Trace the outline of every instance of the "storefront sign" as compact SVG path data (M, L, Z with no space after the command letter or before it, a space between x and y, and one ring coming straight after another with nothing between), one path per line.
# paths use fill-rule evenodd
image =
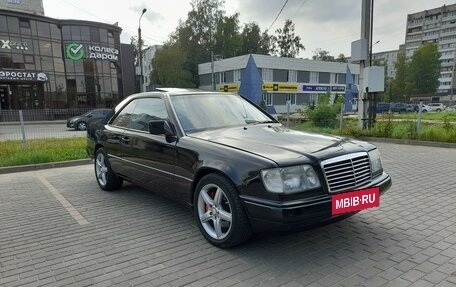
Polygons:
M331 89L331 91L336 92L345 92L345 86L332 86Z
M262 90L265 91L276 91L293 92L297 92L298 90L298 85L296 84L275 83L274 83L264 83L262 86Z
M48 81L48 75L42 72L22 71L0 70L0 80L17 81L41 82L45 82Z
M330 86L326 86L312 85L303 85L303 91L323 92L329 92L330 90Z
M66 46L66 54L67 58L76 61L80 60L84 58L95 59L107 60L116 61L118 60L119 50L112 48L92 45L88 45L84 47L84 45L77 43L72 43Z
M229 84L227 85L222 85L219 87L219 91L224 92L237 92L239 88L240 87L236 84Z
M25 42L17 42L9 40L1 39L0 40L0 49L7 49L11 50L15 49L20 50L28 50L28 44Z

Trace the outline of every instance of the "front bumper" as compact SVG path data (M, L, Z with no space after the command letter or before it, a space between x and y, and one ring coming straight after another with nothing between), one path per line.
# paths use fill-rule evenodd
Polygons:
M342 214L333 216L331 211L332 207L330 193L289 202L282 202L266 200L260 198L245 196L240 196L250 220L251 225L255 232L259 232L272 230L282 230L293 229L301 227L311 226L333 220L339 218L349 216L356 213ZM379 187L380 194L384 193L388 190L392 183L390 176L384 173L375 179L368 185L361 188Z

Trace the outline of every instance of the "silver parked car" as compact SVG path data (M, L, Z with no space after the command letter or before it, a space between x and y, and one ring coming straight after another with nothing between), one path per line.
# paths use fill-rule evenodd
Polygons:
M440 103L429 103L428 105L430 109L429 111L435 111L439 112L445 110L446 106L444 104Z

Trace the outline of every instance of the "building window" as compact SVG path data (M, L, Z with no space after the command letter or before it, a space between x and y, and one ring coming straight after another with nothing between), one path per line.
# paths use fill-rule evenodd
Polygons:
M7 0L7 3L14 4L21 4L21 1L19 0Z
M288 94L287 98L288 102L289 100L291 105L295 105L296 103L296 94Z
M234 70L233 72L234 74L234 78L233 76L234 82L240 82L241 80L241 70Z
M271 69L267 69L263 68L261 72L262 76L262 80L266 82L270 82L273 81L273 70Z
M319 79L319 72L310 72L310 81L308 82L313 83L318 83Z
M19 22L19 26L22 28L26 28L30 29L30 21L27 19L20 19Z
M330 73L328 72L319 72L319 78L318 83L327 84L331 83L330 82Z
M297 82L297 71L293 70L289 70L291 71L288 71L288 82Z
M274 94L268 93L263 93L263 100L266 106L270 106L273 105L273 100L271 99L273 99L272 95Z
M273 72L273 81L276 82L287 82L288 80L288 70L276 69L274 69Z
M310 81L310 72L308 71L298 71L297 74L297 82L302 83L309 83Z
M27 64L34 64L35 62L34 57L30 55L24 55L24 62Z

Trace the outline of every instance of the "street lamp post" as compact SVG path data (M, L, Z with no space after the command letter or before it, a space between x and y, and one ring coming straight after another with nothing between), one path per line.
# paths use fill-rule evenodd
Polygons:
M143 90L143 74L142 55L142 44L141 31L141 27L140 25L142 16L144 15L147 10L145 7L142 11L142 13L139 19L138 34L138 48L140 71L140 83L139 92L142 92Z

